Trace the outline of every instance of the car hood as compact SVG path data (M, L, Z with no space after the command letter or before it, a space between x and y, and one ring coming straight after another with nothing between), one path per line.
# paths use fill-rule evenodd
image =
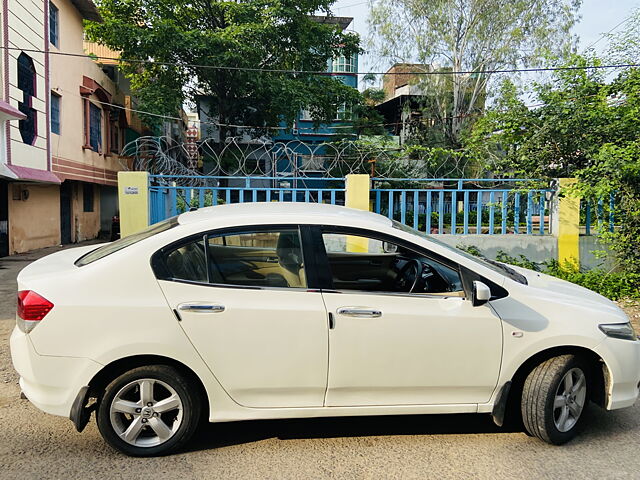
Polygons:
M531 292L535 297L543 298L545 302L554 302L572 306L589 310L591 312L596 311L606 315L612 315L618 322L627 322L628 318L622 309L609 299L593 291L578 285L552 276L520 267L510 266L510 267L525 276L528 282L528 288L538 290L538 292Z

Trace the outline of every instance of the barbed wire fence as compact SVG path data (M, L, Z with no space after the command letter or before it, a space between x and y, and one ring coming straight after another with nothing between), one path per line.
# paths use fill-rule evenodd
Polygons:
M195 143L180 142L170 137L142 136L125 145L120 162L124 170L147 171L154 175L165 175L175 178L153 179L159 184L173 182L180 186L214 186L219 179L205 177L276 177L341 178L349 174L365 173L382 180L405 179L463 178L468 172L469 160L460 153L434 155L431 150L405 148L392 144L371 144L349 140L336 142L308 143L298 140L292 140L284 142L262 139L247 141L235 137L227 140L224 144L207 139Z

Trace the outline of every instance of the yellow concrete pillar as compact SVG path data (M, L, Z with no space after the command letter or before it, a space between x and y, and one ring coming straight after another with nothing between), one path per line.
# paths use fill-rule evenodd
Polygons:
M346 176L345 185L345 206L352 208L370 211L370 176L366 174L351 174ZM368 252L368 239L360 237L351 236L347 236L346 243L346 252Z
M579 252L580 199L578 197L566 195L566 190L578 181L573 178L563 178L559 180L559 193L565 191L565 195L558 198L557 219L558 261L561 265L568 264L579 267L580 263Z
M370 205L369 199L370 195L370 177L366 174L351 174L346 176L345 185L345 205L348 207L369 211Z
M149 224L149 203L148 180L148 172L136 172L120 171L118 174L118 190L120 222L120 230L122 238L147 228Z

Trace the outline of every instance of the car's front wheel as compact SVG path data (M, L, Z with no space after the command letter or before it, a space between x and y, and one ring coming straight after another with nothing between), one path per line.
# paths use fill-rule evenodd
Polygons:
M576 434L579 428L588 399L587 392L588 387L587 368L585 363L580 357L573 355L562 355L545 361L532 370L525 381L521 401L521 409L524 426L529 433L549 443L559 445L571 440Z
M100 433L110 445L126 454L134 456L153 456L166 454L177 449L190 439L200 422L201 400L182 373L173 367L165 365L155 365L135 368L119 376L108 385L99 403L97 414L97 422Z

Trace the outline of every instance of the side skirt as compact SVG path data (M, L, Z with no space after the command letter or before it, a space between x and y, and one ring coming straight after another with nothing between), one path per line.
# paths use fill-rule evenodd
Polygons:
M452 405L405 405L383 406L360 406L338 407L286 408L242 408L226 410L213 407L210 417L210 422L223 422L264 419L310 418L352 416L405 415L473 413L478 413L478 404L454 404Z

